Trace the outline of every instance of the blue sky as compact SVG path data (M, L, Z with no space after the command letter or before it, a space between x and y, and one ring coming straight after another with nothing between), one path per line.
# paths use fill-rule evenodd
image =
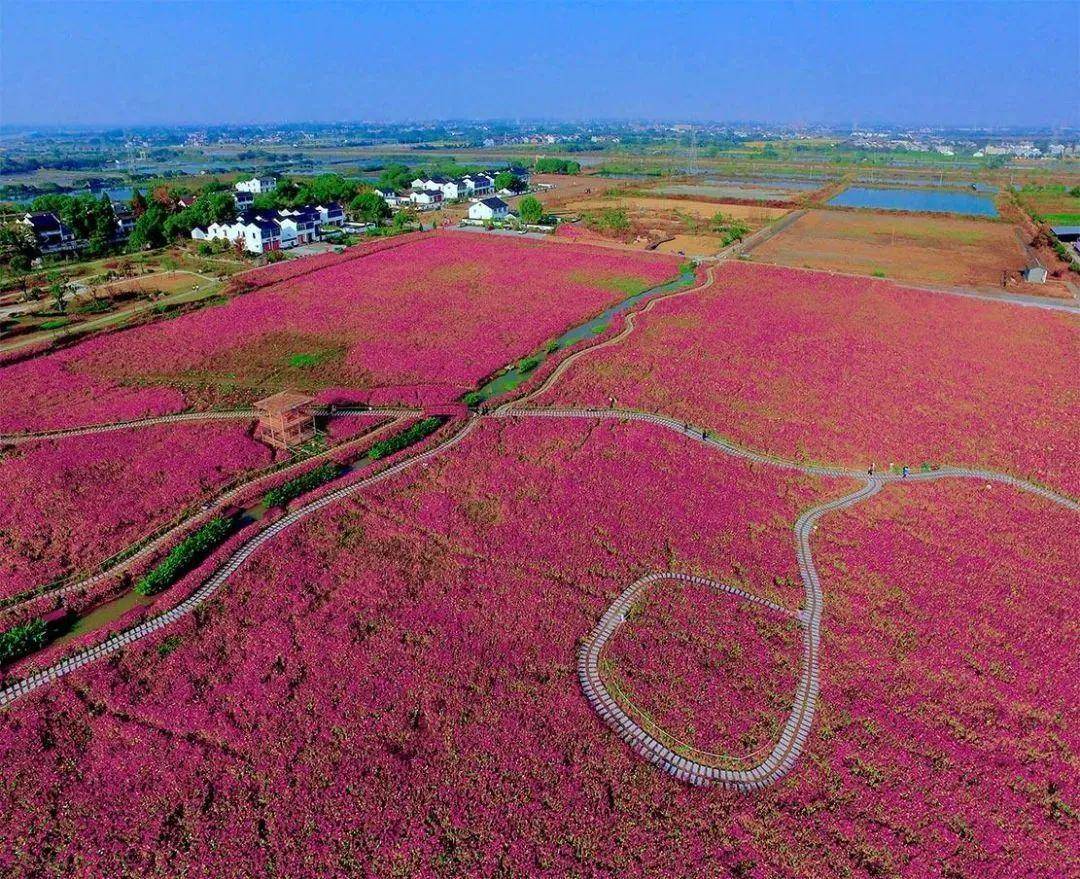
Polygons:
M101 124L253 122L459 118L645 118L798 122L996 125L1080 125L1080 3L662 3L419 3L243 2L0 2L0 124Z

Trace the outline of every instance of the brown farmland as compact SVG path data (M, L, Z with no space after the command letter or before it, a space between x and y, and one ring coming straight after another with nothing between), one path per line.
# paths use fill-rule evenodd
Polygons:
M891 278L911 283L1068 298L1072 293L1062 281L1052 278L1044 285L1028 284L1017 277L1029 258L1015 227L1007 223L947 217L888 215L859 212L817 210L810 212L753 250L753 259L777 264ZM1007 286L1001 286L1004 274Z

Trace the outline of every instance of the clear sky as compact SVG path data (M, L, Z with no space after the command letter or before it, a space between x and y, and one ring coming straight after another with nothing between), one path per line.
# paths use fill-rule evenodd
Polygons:
M739 3L477 3L332 3L315 0L182 2L0 2L0 124L95 124L292 122L464 118L636 118L799 122L995 125L1080 125L1080 1L1026 3Z

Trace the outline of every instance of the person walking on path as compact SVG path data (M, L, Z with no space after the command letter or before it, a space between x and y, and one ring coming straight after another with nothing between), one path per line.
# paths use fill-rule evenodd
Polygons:
M902 469L902 478L906 479L908 477L909 473L909 468L906 464Z
M875 469L875 464L872 462L869 466L867 471L868 477L873 478Z

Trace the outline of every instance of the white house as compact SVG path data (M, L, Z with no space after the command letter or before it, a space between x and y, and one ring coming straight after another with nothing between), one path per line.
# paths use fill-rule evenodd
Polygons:
M491 220L502 220L507 217L509 210L508 204L499 197L490 197L474 202L469 206L468 215L469 219L486 221Z
M336 202L329 202L324 205L318 205L313 209L319 213L321 223L332 225L338 225L345 221L345 214L341 205Z
M260 178L255 177L249 180L240 181L235 184L236 191L241 192L248 192L254 195L258 195L271 192L276 189L276 179L271 177Z
M426 209L431 209L437 207L442 204L443 198L441 189L423 189L421 190L414 190L409 196L410 201L420 207Z
M463 197L466 193L466 188L464 184L454 180L448 180L438 186L445 200L456 200Z
M392 189L384 189L376 188L374 191L391 207L397 206L401 200Z
M231 241L242 240L246 250L253 253L260 254L270 250L277 250L282 248L282 230L277 223L260 219L241 219L234 223L212 223L205 231L199 228L192 229L192 238L199 240L212 240L221 239ZM291 243L295 243L294 236Z
M482 174L466 175L463 179L469 195L482 196L489 195L494 192L493 180L489 176Z

